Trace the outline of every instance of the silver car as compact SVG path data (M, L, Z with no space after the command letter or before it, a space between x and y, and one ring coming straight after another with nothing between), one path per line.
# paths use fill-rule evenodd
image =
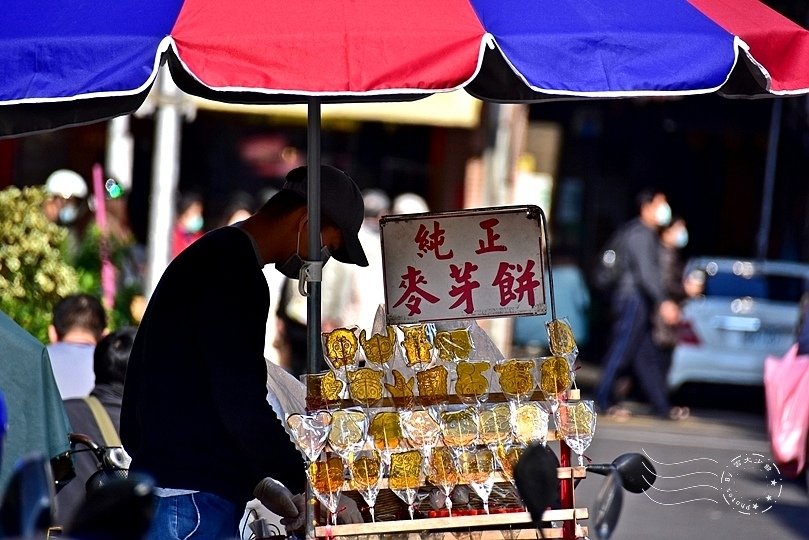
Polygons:
M748 385L763 385L763 362L768 355L781 356L796 340L796 327L799 315L799 300L809 280L809 264L784 261L757 261L728 258L703 258L689 259L685 269L685 276L704 280L702 294L685 301L679 340L673 352L672 362L668 375L668 386L673 391L688 382Z

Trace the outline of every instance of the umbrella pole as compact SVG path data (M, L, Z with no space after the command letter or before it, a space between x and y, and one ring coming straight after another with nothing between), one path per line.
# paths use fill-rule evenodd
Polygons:
M321 111L319 98L313 97L308 100L307 149L308 184L307 188L308 234L308 246L307 261L319 261L321 248L320 230L321 226L320 205L320 179L321 143L320 139L321 127ZM319 360L317 356L319 347L321 312L321 281L308 281L307 312L307 372L316 373L319 367Z
M319 97L312 97L308 99L307 124L307 166L308 170L307 187L307 210L309 219L307 260L315 261L320 259L321 242L320 235L320 199L321 121L321 105ZM307 373L318 373L319 363L318 355L321 324L321 281L307 281ZM317 501L312 492L311 487L307 484L307 500L306 539L314 539L317 511Z
M171 249L171 234L175 211L175 194L179 180L179 160L181 144L181 116L177 98L179 90L171 79L167 66L164 65L158 77L157 108L155 128L155 146L152 165L151 203L149 223L148 265L145 293L147 300L151 295L170 261Z

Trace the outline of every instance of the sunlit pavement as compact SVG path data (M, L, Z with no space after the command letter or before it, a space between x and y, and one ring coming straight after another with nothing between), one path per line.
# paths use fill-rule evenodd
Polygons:
M649 415L646 404L633 401L623 403L633 414L627 418L617 419L606 414L599 415L595 437L584 455L598 463L607 463L622 453L632 452L643 453L656 464L657 483L644 494L625 493L623 509L618 528L612 537L624 540L670 540L710 538L714 540L743 540L757 538L806 539L809 528L809 497L803 480L791 480L775 474L772 479L761 477L764 466L738 474L735 464L749 458L771 464L771 454L767 435L762 393L756 389L697 388L694 392L698 406L693 406L689 418L680 421L662 420ZM590 508L603 481L602 477L590 473L576 490L576 505ZM598 367L585 365L577 371L577 383L584 399L591 399L600 373ZM735 474L735 496L728 495L724 481L727 471ZM754 503L760 506L750 509L738 508ZM766 498L771 492L774 496L770 503ZM773 478L778 482L775 487L769 483Z

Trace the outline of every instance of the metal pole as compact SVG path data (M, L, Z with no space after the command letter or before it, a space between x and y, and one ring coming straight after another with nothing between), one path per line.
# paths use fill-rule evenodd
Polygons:
M321 104L319 98L313 97L308 99L307 144L307 162L308 174L307 183L308 239L308 248L307 259L311 261L319 260L321 247L320 232L320 189L321 171L320 167L321 155ZM307 310L307 373L317 373L319 366L318 356L321 325L321 281L312 281L308 283ZM314 530L318 505L310 487L307 483L307 513L305 534L307 539L315 538Z
M313 97L308 100L307 147L308 184L307 189L308 196L307 205L309 223L308 230L308 247L307 260L316 261L320 259L321 243L320 235L321 221L320 209L321 207L320 192L321 176L320 172L321 150L320 134L321 130L321 106L319 98ZM312 373L318 372L319 360L316 355L319 349L321 310L321 282L308 282L307 313L307 372Z
M769 236L771 223L772 207L780 129L783 101L779 98L775 98L772 107L767 151L762 199L760 222L756 240L756 258L762 260L767 258L769 243Z
M154 290L170 260L170 247L171 232L175 211L175 195L178 183L181 128L181 115L179 105L179 90L170 77L168 67L164 65L159 73L155 135L155 147L153 159L151 196L151 208L149 222L147 279L145 294L148 300Z

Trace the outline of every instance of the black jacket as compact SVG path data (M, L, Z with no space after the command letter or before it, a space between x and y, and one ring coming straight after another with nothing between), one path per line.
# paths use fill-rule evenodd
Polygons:
M267 401L266 368L263 352L270 293L252 242L245 232L233 227L223 227L205 235L172 260L150 299L135 340L128 367L121 419L121 433L124 446L133 459L131 469L151 474L159 487L208 491L240 504L251 500L253 487L265 476L272 476L295 493L303 491L305 475L302 460Z
M622 255L625 259L621 277L616 292L618 294L640 294L649 301L651 305L656 305L667 298L660 266L660 242L658 232L644 225L638 217L628 224L622 234L621 245L623 249Z

